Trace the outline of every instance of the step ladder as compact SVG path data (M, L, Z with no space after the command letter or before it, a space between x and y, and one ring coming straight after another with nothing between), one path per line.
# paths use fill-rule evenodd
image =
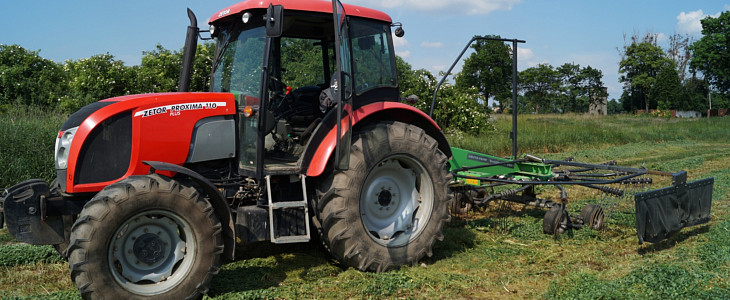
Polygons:
M277 244L306 242L310 241L310 232L308 206L307 191L305 180L306 176L300 173L299 178L301 182L302 190L302 201L295 201L273 202L271 190L271 176L269 175L265 176L266 181L268 204L268 208L270 228L270 236L271 242ZM274 222L274 214L276 210L289 209L302 209L304 213L305 235L296 235L278 236L277 223Z

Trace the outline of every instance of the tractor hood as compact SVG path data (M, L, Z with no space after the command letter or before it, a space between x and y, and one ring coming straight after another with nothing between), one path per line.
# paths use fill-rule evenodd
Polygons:
M235 95L228 93L161 93L122 96L104 100L87 105L72 115L61 127L56 145L56 158L57 178L64 191L71 193L100 191L106 185L131 175L144 174L150 169L142 161L159 161L182 165L188 158L192 136L196 126L201 120L213 117L228 118L236 113Z

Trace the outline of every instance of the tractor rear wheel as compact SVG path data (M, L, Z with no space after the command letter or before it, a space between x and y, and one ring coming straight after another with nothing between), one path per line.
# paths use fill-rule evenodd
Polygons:
M218 272L223 245L220 223L208 201L194 188L160 175L153 174L144 176L133 176L108 186L87 203L73 226L68 253L71 276L83 298L136 299L144 298L155 299L187 299L196 298L207 292L211 278Z
M363 128L353 136L348 170L335 171L319 183L320 198L317 206L322 240L333 256L344 265L367 271L381 272L404 265L413 265L426 255L431 256L434 241L443 239L442 228L445 222L450 221L449 208L453 196L448 185L451 180L446 156L439 150L437 142L418 127L398 122L382 122Z

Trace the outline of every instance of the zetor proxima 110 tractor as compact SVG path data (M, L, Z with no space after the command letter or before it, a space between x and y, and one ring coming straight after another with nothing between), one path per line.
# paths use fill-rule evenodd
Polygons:
M193 298L207 292L211 278L218 272L222 261L233 259L236 245L265 241L276 243L308 242L314 233L343 265L370 271L383 271L414 263L430 253L435 241L442 238L442 226L450 219L448 207L453 197L449 185L452 179L448 163L451 151L439 127L427 115L409 105L400 103L391 30L394 25L389 16L377 10L341 4L337 1L268 0L245 1L219 11L210 18L210 33L217 43L210 84L211 93L188 93L189 71L200 31L191 11L179 93L132 95L106 99L89 105L72 114L59 131L55 149L57 179L50 184L34 179L9 188L4 198L4 214L9 231L21 242L53 245L68 258L72 280L85 298L124 299L142 297L173 299Z
M195 298L207 292L212 277L219 271L222 261L235 259L235 247L259 242L284 243L306 242L316 234L331 254L345 266L378 272L413 264L430 254L452 212L462 213L469 207L501 200L548 208L543 225L544 232L557 234L571 228L602 228L604 215L602 207L591 203L577 216L571 217L565 208L567 193L560 185L579 185L621 198L627 186L650 183L648 174L673 175L673 187L636 194L636 215L639 241L659 241L680 228L709 221L712 179L686 183L686 173L671 174L640 169L545 160L527 154L507 159L451 148L437 124L425 113L401 101L396 72L391 29L400 37L404 31L384 13L367 8L317 0L242 1L211 16L210 33L217 43L209 93L188 93L192 61L200 32L191 11L178 93L133 95L101 100L73 113L60 129L55 145L56 180L49 184L41 180L28 180L5 190L0 202L9 232L22 242L53 245L69 262L71 276L84 298ZM535 186L553 185L561 191L561 202L536 198ZM516 123L512 139L516 142Z

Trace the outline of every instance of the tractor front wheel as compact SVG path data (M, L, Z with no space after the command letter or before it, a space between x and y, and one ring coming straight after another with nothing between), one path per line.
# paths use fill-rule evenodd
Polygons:
M220 255L223 249L220 223L208 201L194 188L163 176L155 175L133 176L105 188L86 204L71 231L70 245L68 251L71 277L84 298L135 299L143 298L166 299L189 299L198 297L207 292L210 279L218 272L220 265Z
M382 122L364 128L355 134L351 148L349 170L335 171L320 182L318 210L322 239L332 254L344 265L367 271L381 272L404 265L413 265L426 255L431 256L434 242L443 238L442 227L450 218L448 209L453 197L448 185L451 180L446 157L438 148L437 142L418 127L398 122Z

